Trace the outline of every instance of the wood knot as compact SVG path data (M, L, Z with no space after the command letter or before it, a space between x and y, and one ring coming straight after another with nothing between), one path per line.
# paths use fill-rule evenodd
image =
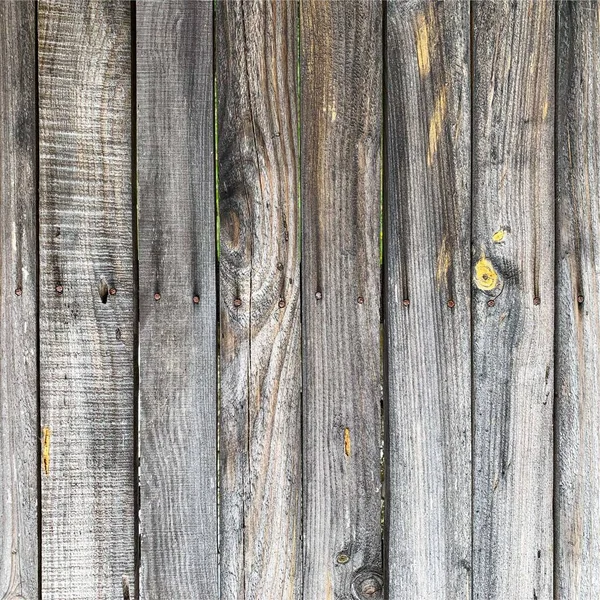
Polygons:
M367 568L363 568L356 573L353 579L351 586L352 598L355 600L383 600L383 577L378 571Z

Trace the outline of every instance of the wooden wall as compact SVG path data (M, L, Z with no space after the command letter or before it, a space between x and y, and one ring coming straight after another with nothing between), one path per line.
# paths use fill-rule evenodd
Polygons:
M459 600L592 600L600 587L600 139L600 5L597 0L443 0L164 0L3 0L0 14L0 598L27 600L195 600Z

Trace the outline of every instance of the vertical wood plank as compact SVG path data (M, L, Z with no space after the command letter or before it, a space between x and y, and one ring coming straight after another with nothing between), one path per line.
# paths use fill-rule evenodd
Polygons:
M300 279L297 194L297 164L296 51L297 3L259 0L217 2L217 70L220 231L220 305L221 413L220 418L221 516L221 599L301 598L301 528L300 317Z
M549 600L553 595L552 479L553 475L552 419L553 405L554 223L554 1L502 1L473 3L474 42L473 55L473 305L474 479L474 558L473 585L474 597L486 600L525 597Z
M600 347L600 277L598 273L600 206L600 5L597 1L563 2L558 11L557 102L557 298L556 455L555 503L556 511L556 598L562 600L582 600L596 596L600 585L600 432L600 372L598 368Z
M471 540L471 451L470 190L470 141L469 2L461 0L440 3L430 0L392 1L387 4L386 59L386 172L385 287L388 401L386 509L388 599L470 598Z
M380 204L380 153L382 110L382 3L369 0L351 2L301 0L301 181L303 216L303 386L305 598L382 598L381 478L380 473L381 394L380 375L380 275L379 250Z
M134 556L134 428L134 299L132 221L131 25L129 3L116 0L40 0L38 20L39 51L40 205L40 378L42 441L42 595L44 599L133 598Z
M140 415L139 420L141 545L140 598L195 598L200 592L205 599L218 599L217 544L217 476L216 265L213 131L212 2L137 0L136 11L137 126L140 311Z
M0 3L0 148L0 415L2 424L0 428L0 598L38 599L38 521L37 517L38 483L37 306L37 217L36 64L36 2L9 0Z

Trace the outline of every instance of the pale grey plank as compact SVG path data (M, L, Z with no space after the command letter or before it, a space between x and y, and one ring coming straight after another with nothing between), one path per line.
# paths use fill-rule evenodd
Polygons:
M600 7L597 1L563 2L558 12L557 79L557 263L556 424L556 480L555 496L556 518L556 600L581 600L596 597L600 588L600 408L598 401L600 393L599 353L600 349L600 276L598 272L600 205Z
M552 417L553 407L554 241L554 54L555 2L529 0L521 2L501 1L473 2L473 245L473 382L474 404L474 462L473 597L484 599L530 598L549 600L553 597L553 527L552 523L553 437Z
M463 599L471 597L471 383L470 254L471 226L469 1L455 0L439 3L432 0L390 1L387 5L386 71L386 170L385 287L388 401L386 508L388 599Z
M45 600L130 598L134 596L134 297L132 223L132 183L131 28L129 3L112 0L41 0L38 5L40 153L40 368L42 447L42 595Z
M196 598L202 589L202 599L218 599L217 544L217 393L216 268L213 130L212 3L181 0L162 2L140 0L136 3L137 139L139 242L140 384L139 444L140 460L140 598Z
M38 522L37 518L38 478L37 329L36 183L37 173L35 42L36 31L35 2L10 0L0 3L0 153L0 491L0 598L38 599Z
M381 420L380 335L380 275L379 254L382 99L382 3L372 0L349 2L302 0L300 7L301 31L301 178L302 204L303 356L304 572L305 598L354 599L383 598L382 565L380 449Z

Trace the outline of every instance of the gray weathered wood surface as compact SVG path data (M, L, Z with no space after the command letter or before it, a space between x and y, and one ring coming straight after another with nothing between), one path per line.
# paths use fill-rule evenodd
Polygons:
M471 537L471 435L470 208L470 150L469 3L464 0L440 3L429 0L388 2L387 9L386 82L387 104L385 136L387 213L385 233L386 287L384 295L386 312L388 392L388 412L386 508L388 599L468 598L470 593Z
M547 600L553 598L553 424L554 218L554 2L473 2L473 204L473 351L474 434L473 597L489 600L526 597Z
M380 277L379 256L380 204L380 153L382 118L382 4L376 1L347 2L303 0L300 7L301 29L301 193L303 212L303 256L302 260L303 336L304 598L346 599L382 598L381 487Z
M217 544L217 459L216 272L213 129L212 3L177 0L162 2L139 0L136 5L137 148L139 247L140 385L139 445L140 461L140 598L195 598L202 589L202 599L218 599Z
M220 272L220 387L221 543L221 599L302 598L301 492L302 488L300 401L300 278L297 181L297 129L296 86L297 6L296 2L218 2L217 6L217 87L219 132Z
M36 19L35 2L31 0L22 2L0 2L0 345L0 598L38 599L38 463L37 346L37 254L36 185L37 181L36 96Z
M132 183L131 29L129 4L114 0L40 0L38 7L39 62L40 342L41 425L42 429L41 583L43 599L133 598L134 567L134 312Z
M557 204L557 289L556 424L556 480L555 497L556 531L556 600L580 600L596 597L600 588L600 407L598 400L600 393L600 324L599 320L600 276L598 272L600 207L600 7L597 1L563 2L559 6L557 30Z

